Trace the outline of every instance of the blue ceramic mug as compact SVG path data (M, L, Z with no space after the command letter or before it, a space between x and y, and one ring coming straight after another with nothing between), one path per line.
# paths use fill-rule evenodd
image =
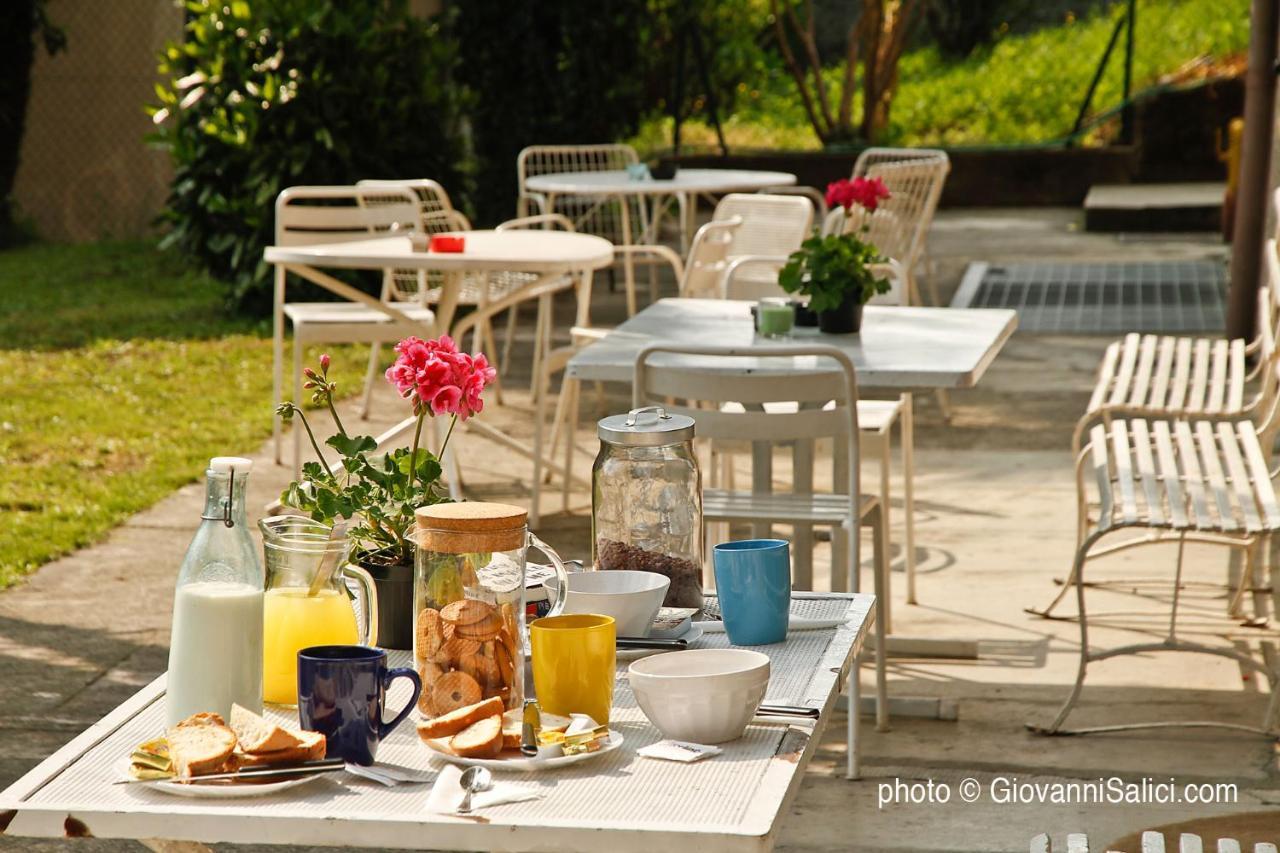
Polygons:
M350 763L364 765L373 764L379 742L404 720L415 706L421 691L421 682L417 673L411 668L388 669L387 653L380 649L356 645L332 645L305 648L298 652L298 708L301 728L322 733L327 737L327 758L339 757ZM402 710L388 723L383 716L386 692L393 680L399 677L409 678L413 685L413 694Z
M726 632L733 645L763 645L785 641L788 629L791 585L789 541L775 539L731 541L715 546L713 556L716 591Z

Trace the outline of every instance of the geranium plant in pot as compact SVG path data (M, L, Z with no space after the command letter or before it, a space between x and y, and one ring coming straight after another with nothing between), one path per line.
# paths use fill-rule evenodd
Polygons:
M859 332L863 307L874 295L887 292L890 288L887 279L877 277L872 266L887 261L867 238L869 219L881 201L890 195L882 180L859 178L834 182L828 186L826 197L830 207L842 211L831 233L814 235L803 242L800 249L791 254L779 274L779 284L787 293L798 293L809 297L808 309L818 314L819 329L824 333L845 334ZM855 205L865 211L856 230L848 231L845 225Z
M345 518L352 544L351 559L372 576L378 589L379 647L409 650L413 640L414 513L417 508L450 500L439 486L442 458L456 423L483 410L483 391L497 375L483 354L461 353L451 338L445 335L432 341L409 337L396 345L397 358L385 376L402 397L411 401L416 419L412 445L378 453L374 437L348 434L334 403L335 383L328 379L329 355L320 356L320 369L304 368L305 388L312 391L313 402L330 410L337 432L324 442L341 457L341 468L328 464L302 409L292 401L281 404L276 411L285 422L298 418L318 458L302 465L301 479L291 483L281 495L281 503L328 525ZM448 431L435 454L421 444L426 417L449 415Z

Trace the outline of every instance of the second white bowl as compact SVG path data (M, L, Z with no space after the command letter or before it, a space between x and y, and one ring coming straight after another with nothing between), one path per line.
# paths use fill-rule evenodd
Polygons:
M671 581L667 576L652 572L625 570L574 571L568 575L569 587L563 614L599 614L614 617L618 637L647 637L668 590ZM552 577L543 582L550 600L555 601L558 589L556 578Z

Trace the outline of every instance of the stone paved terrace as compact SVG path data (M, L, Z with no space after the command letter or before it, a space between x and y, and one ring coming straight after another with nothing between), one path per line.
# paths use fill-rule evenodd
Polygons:
M843 780L843 720L834 720L781 833L780 851L860 850L943 851L1025 850L1032 834L1088 831L1097 846L1143 828L1181 820L1280 807L1280 781L1273 745L1256 736L1218 731L1167 730L1080 738L1041 739L1028 733L1022 723L1050 719L1075 675L1079 637L1074 623L1031 618L1021 608L1046 602L1070 559L1074 537L1074 485L1069 449L1071 426L1084 405L1105 338L1015 336L977 389L953 395L954 422L944 425L932 398L918 399L917 474L920 605L905 605L901 572L894 577L895 631L903 635L979 639L983 656L970 661L892 660L892 695L946 699L957 710L958 720L897 719L887 735L864 726L864 780ZM129 521L101 544L55 562L0 598L0 777L5 785L160 672L165 665L173 579L201 504L202 486L193 484ZM1223 248L1207 237L1085 235L1074 230L1071 211L966 211L942 215L930 243L938 281L949 293L969 259L1220 257ZM1134 721L1159 716L1257 722L1265 703L1265 688L1225 659L1167 655L1113 660L1093 669L1075 724ZM1038 783L1117 776L1129 781L1230 782L1239 786L1235 806L1020 805L995 803L985 790L976 804L877 806L881 783L977 780L985 787L999 776ZM526 462L464 432L459 439L472 495L525 501ZM558 497L546 496L539 534L571 558L589 556L589 494L573 492L570 514L559 513ZM1186 624L1189 633L1258 645L1256 637L1222 620L1223 598L1204 587L1193 592ZM1098 564L1102 574L1168 577L1173 549L1148 547ZM486 411L484 419L521 437L532 433L518 365L507 406ZM1098 592L1097 606L1136 614L1144 632L1159 631L1158 603L1127 594ZM262 507L288 479L286 469L271 467L264 447L252 480L251 507ZM1189 580L1220 582L1227 562L1219 552L1189 550ZM396 399L379 392L370 431L402 416ZM1136 633L1104 618L1095 633L1098 643L1131 642ZM0 850L63 850L64 844L0 838ZM132 843L78 841L81 850L135 850ZM603 324L621 315L616 294L595 316ZM1280 811L1259 819L1273 837L1280 836ZM609 389L611 410L626 408L620 389ZM533 320L528 311L520 331L526 353ZM590 393L584 395L584 424L597 415ZM594 453L594 432L580 431L581 447ZM825 579L825 548L819 548L819 584Z

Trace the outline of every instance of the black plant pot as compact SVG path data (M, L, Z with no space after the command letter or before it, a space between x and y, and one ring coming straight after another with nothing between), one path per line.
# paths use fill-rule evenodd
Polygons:
M844 301L835 309L818 313L818 325L821 332L829 334L853 334L859 332L862 320L863 310L863 304L857 295L845 296Z
M803 303L797 302L793 302L795 314L795 326L800 327L814 328L818 326L818 315L812 311Z
M390 565L362 565L374 580L378 602L378 635L375 641L377 646L385 649L412 650L414 634L414 566L410 564Z

